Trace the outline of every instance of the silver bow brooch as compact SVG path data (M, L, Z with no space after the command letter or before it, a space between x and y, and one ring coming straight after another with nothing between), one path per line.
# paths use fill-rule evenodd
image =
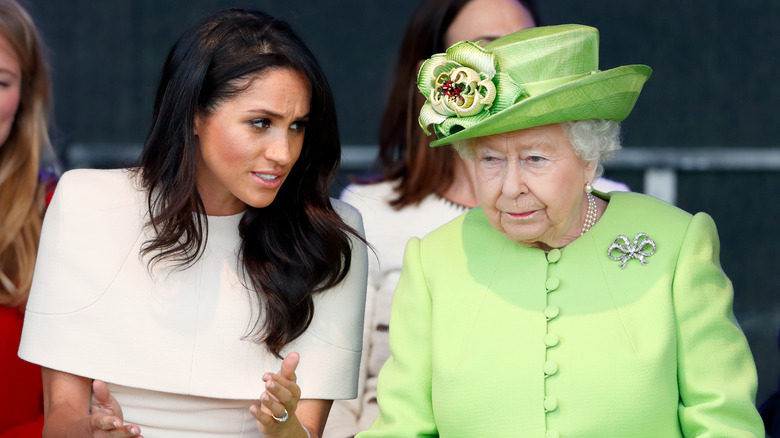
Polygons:
M649 262L645 258L654 254L656 250L656 243L645 233L637 233L633 239L633 246L625 235L618 235L615 239L613 243L609 246L607 254L610 259L621 262L620 268L624 269L629 259L636 258L644 265Z

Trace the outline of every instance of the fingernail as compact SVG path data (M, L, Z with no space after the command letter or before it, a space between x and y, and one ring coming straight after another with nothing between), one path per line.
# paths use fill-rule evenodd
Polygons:
M115 428L118 427L117 421L115 419L112 423L112 424Z
M267 381L265 385L267 388L272 389L274 386L274 382L272 381Z
M270 379L270 375L268 374L264 374L262 378L262 380L267 381Z
M253 405L250 407L250 411L252 414L256 414L258 411L257 407Z

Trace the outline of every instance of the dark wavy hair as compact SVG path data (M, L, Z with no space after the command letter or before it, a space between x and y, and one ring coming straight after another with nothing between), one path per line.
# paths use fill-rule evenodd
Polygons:
M193 123L197 114L209 115L223 102L243 92L255 77L268 69L287 68L302 72L311 86L310 112L301 154L272 203L264 208L247 208L238 226L242 241L239 255L246 285L256 293L263 308L257 314L251 336L279 358L282 347L304 333L311 322L314 310L312 294L329 288L344 280L352 261L350 234L357 236L356 232L344 223L331 204L327 189L335 176L340 159L340 145L334 101L330 87L315 57L286 23L262 12L239 9L218 11L197 23L183 34L168 54L157 91L151 125L145 141L139 170L143 186L148 192L149 225L155 232L155 237L144 244L142 252L150 257L150 268L159 261L166 260L183 269L195 262L201 256L208 234L208 224L204 206L196 185L196 145Z
M421 0L407 25L400 48L394 76L394 82L383 113L379 134L379 162L384 180L397 182L396 189L398 196L390 204L399 209L419 202L430 194L445 192L453 182L456 153L452 148L446 147L429 148L427 142L422 142L423 134L416 121L422 104L416 84L418 63L437 53L445 52L445 34L460 11L471 0ZM533 17L535 25L540 25L540 20L534 0L517 0Z

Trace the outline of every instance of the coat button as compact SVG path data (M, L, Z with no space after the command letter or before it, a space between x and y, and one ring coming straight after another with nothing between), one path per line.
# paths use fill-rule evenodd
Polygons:
M560 285L560 280L555 277L551 277L546 280L545 286L547 291L551 292L557 289Z
M560 435L558 431L554 430L548 430L547 432L546 430L545 438L560 438Z
M549 320L556 318L559 314L560 310L557 306L554 305L550 305L545 308L544 313L548 321Z
M544 408L546 412L550 412L556 410L558 405L557 400L555 397L550 396L546 396L544 400Z
M559 344L559 338L556 334L550 333L545 336L544 341L547 347L553 347Z
M550 263L556 263L559 259L560 261L561 253L560 249L556 248L551 250L547 253L547 261Z
M548 376L556 374L558 371L558 366L557 362L550 360L549 360L544 363L543 368L545 375Z

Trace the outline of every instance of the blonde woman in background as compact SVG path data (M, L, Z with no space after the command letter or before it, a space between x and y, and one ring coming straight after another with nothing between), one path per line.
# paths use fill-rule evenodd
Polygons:
M27 12L13 0L0 0L0 375L0 437L40 437L42 424L40 367L23 361L16 356L22 326L24 309L32 278L43 213L53 179L41 178L39 173L41 157L51 153L47 130L51 99L50 82L42 45L34 24Z

